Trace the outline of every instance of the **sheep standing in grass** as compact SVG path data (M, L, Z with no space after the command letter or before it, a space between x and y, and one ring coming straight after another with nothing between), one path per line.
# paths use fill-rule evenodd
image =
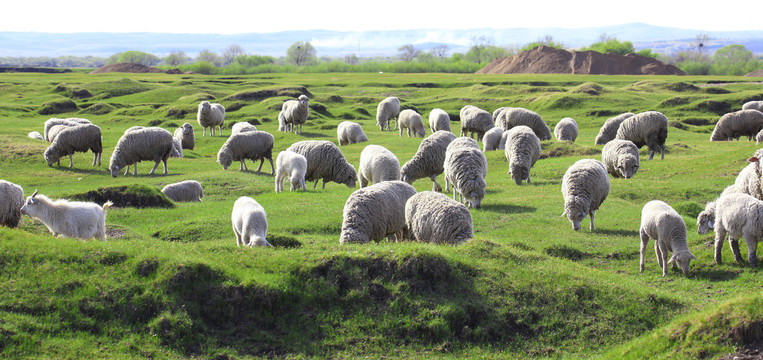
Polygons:
M482 139L483 143L483 152L498 150L501 141L503 137L504 132L505 132L503 128L499 127L494 127L486 132Z
M710 141L726 141L737 140L742 136L747 136L748 141L757 138L757 134L763 129L763 113L757 110L742 110L735 112L725 114L718 120L711 136Z
M64 156L68 156L70 160L69 168L73 167L73 154L76 152L84 152L91 151L95 154L92 166L101 165L101 157L103 150L102 143L101 130L98 126L91 124L83 124L77 126L64 128L56 137L49 147L45 150L44 155L46 161L49 167L57 161L60 166L60 159Z
M443 167L446 181L446 189L451 183L453 186L453 198L467 204L469 208L480 208L482 199L484 198L486 185L485 178L488 168L487 159L476 142L470 138L458 138L450 143L447 148Z
M240 171L249 170L244 162L248 159L255 163L260 159L260 164L256 171L259 172L263 165L265 159L269 160L271 167L271 174L275 174L275 169L273 163L272 153L274 142L274 136L264 131L256 131L254 132L248 132L232 134L219 150L217 156L217 163L223 166L224 171L231 165L233 161L240 161Z
M307 160L307 169L305 176L305 181L314 181L314 190L319 180L323 179L322 188L325 189L326 182L333 181L354 188L356 185L357 174L353 166L349 164L338 146L329 141L321 140L305 140L293 144L287 149L304 156Z
M20 210L21 214L34 218L40 219L54 236L72 237L86 240L92 238L102 240L106 238L105 228L106 209L113 205L109 200L101 206L90 202L75 202L64 199L52 201L43 195L39 195L36 189L33 194L27 198L23 206Z
M176 139L180 141L182 150L183 149L193 150L195 146L195 136L194 132L193 127L190 123L186 122L180 127L174 131L173 136Z
M407 134L410 138L412 129L414 136L424 138L426 135L425 127L422 119L420 114L415 111L410 109L407 109L400 112L398 118L399 133L402 138L403 129L407 129Z
M742 107L742 110L757 110L763 112L763 101L749 101L745 103L744 103Z
M460 136L474 137L476 134L476 140L480 141L484 136L484 134L495 126L490 113L473 105L466 105L460 109L461 132Z
M595 139L595 145L603 145L612 140L616 137L618 128L622 122L626 119L635 115L634 113L626 112L610 118L605 121Z
M519 125L505 132L506 136L505 152L505 156L509 164L509 170L508 174L517 185L521 185L523 180L527 180L528 185L531 181L530 174L531 169L540 157L541 151L540 141L533 131L528 127L524 125Z
M33 132L29 132L27 136L30 138L38 140L43 140L44 142L44 137L37 131L31 131Z
M367 145L361 153L360 158L360 162L358 172L358 178L361 188L368 186L369 181L374 184L386 181L390 181L399 180L401 167L398 159L392 152L380 145Z
M446 131L438 131L423 140L422 140L417 151L412 158L401 167L400 179L410 184L420 178L429 177L433 183L433 191L442 191L442 188L436 180L437 175L443 173L443 166L447 147L456 137L453 133Z
M500 107L493 111L492 116L495 126L500 126L497 122L498 118L503 111L512 108L510 107Z
M716 203L715 240L715 259L717 264L722 264L721 252L723 245L723 241L727 235L734 258L738 263L743 261L740 252L738 242L739 237L744 237L748 250L748 262L750 266L755 267L757 263L757 257L756 252L757 244L763 236L763 202L747 194L734 193L720 196Z
M181 141L175 138L173 138L173 146L172 151L170 155L170 157L175 157L182 158L184 157L182 145Z
M589 214L591 218L590 229L595 231L595 225L594 221L595 213L608 195L610 188L610 181L605 166L599 161L592 159L583 159L576 162L568 168L563 177L562 184L562 192L565 202L565 209L562 216L566 215L572 224L575 231L581 230L581 221Z
M430 112L429 119L429 123L430 129L433 133L438 130L451 131L449 114L443 110L439 108L435 108Z
M283 182L288 179L291 183L290 192L300 188L306 192L305 176L307 169L307 160L303 155L287 150L286 150L279 153L276 159L275 190L276 193L283 192Z
M169 199L175 202L201 202L204 195L202 184L195 180L187 180L180 182L166 185L161 191Z
M280 111L278 115L278 122L279 126L277 131L284 132L291 132L292 128L291 124L287 124L286 121L283 111Z
M643 272L645 261L645 251L650 238L655 239L655 251L658 263L662 269L663 277L667 275L668 264L678 265L684 273L688 275L691 259L697 259L689 250L687 244L687 231L683 218L670 205L658 200L654 200L647 203L642 210L640 230L640 271ZM672 256L668 261L668 252L673 252Z
M156 163L149 174L153 174L161 161L164 165L164 174L168 174L167 160L170 156L173 146L173 135L168 131L158 127L151 127L132 130L128 129L118 141L111 158L109 168L113 177L117 177L121 168L126 168L129 172L129 166L134 164L134 175L137 175L137 162L145 160L152 160Z
M540 115L530 110L523 108L508 108L499 113L494 125L501 127L505 130L509 130L515 126L524 125L532 129L540 140L547 140L551 139L551 131Z
M668 132L668 118L663 114L656 111L647 111L635 115L624 120L619 127L615 138L623 140L631 140L639 149L645 145L649 148L650 155L648 159L652 160L656 151L659 150L661 155L661 159L664 159L665 143Z
M717 199L707 203L705 209L698 214L697 221L697 230L698 234L703 235L714 229ZM730 185L723 191L719 197L727 194L736 193L742 193L739 188L735 185Z
M630 179L637 171L640 164L640 159L639 150L633 142L626 140L615 139L608 142L602 149L602 161L606 167L608 172L617 178L623 178Z
M560 141L566 141L574 143L578 135L578 125L576 121L572 118L566 117L559 121L556 125L554 129L554 136Z
M357 123L349 121L343 121L338 125L337 130L338 141L340 146L368 141L368 137L366 135L363 131L361 125Z
M197 117L197 121L203 129L203 136L206 136L206 128L210 127L211 136L214 136L216 127L219 127L219 136L223 136L222 130L224 123L225 113L225 109L221 104L215 103L211 103L207 101L203 101L198 105Z
M737 176L734 184L738 189L740 193L748 194L760 200L763 200L763 164L761 164L761 160L763 160L763 149L758 149L748 160L749 164L744 168L740 172Z
M0 225L12 228L18 227L21 218L21 214L20 210L25 202L23 188L16 184L4 180L0 180Z
M247 122L236 122L231 128L231 134L241 133L248 132L253 132L258 131L256 127L253 125Z
M403 231L405 227L405 208L407 200L416 193L415 187L402 181L388 181L374 184L357 190L348 197L343 210L343 222L340 237L340 244L353 243L367 243L373 240L377 242L386 236L389 240L393 235L396 240L402 240Z
M466 206L450 198L444 194L427 191L423 191L410 197L405 206L405 221L408 237L413 240L438 244L458 245L469 240L473 237L473 224L471 214Z
M305 124L309 116L309 98L305 95L300 95L297 100L289 100L283 103L281 111L284 117L284 122L289 127L293 129L295 134L302 134L302 125Z
M79 118L68 118L64 119L56 118L51 118L44 123L44 131L43 133L45 141L53 141L49 139L48 133L51 127L57 125L74 126L82 124L91 124L90 120Z
M245 245L250 247L259 246L273 246L267 242L266 237L268 227L267 216L263 207L255 200L249 197L243 196L235 201L232 211L231 219L233 230L236 236L237 246Z
M400 112L400 100L396 97L387 97L378 104L377 109L376 119L377 121L376 125L379 126L382 131L386 130L390 130L390 123L393 119L397 119ZM397 123L395 128L397 128Z

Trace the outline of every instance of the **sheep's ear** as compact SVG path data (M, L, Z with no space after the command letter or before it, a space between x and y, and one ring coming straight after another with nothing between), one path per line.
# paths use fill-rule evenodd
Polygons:
M675 257L675 253L669 260L668 263L672 263L675 259L676 255Z
M691 259L696 260L698 260L694 255L690 253L691 257Z
M565 208L565 210L560 216L562 217L566 215L567 214L567 210Z
M36 198L35 197L38 193L38 189L37 188L31 196L32 198Z
M747 161L750 162L757 162L759 159L755 156L750 157Z

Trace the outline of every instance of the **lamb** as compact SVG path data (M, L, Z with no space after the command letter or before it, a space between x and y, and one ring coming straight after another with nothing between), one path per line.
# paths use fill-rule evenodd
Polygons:
M71 237L86 240L92 238L102 240L106 238L105 228L106 209L114 205L109 201L100 206L96 203L86 202L76 202L63 199L52 201L44 195L38 195L37 189L33 194L27 198L20 210L21 214L41 220L54 236Z
M31 131L33 132L29 132L27 136L30 138L38 140L43 140L44 142L44 137L37 131Z
M101 157L103 150L102 143L101 130L97 125L89 124L83 124L78 126L63 128L55 138L51 144L43 153L49 167L55 162L58 162L59 166L61 157L68 156L70 160L69 168L73 167L73 154L76 152L86 152L89 150L94 153L94 158L92 166L101 165Z
M25 202L23 188L16 184L4 180L0 180L0 225L12 228L18 227L21 218L21 214L20 210Z
M756 145L761 144L759 143L763 141L763 129L757 133L755 137L756 143Z
M504 133L504 129L500 127L494 127L486 132L482 139L483 143L483 152L498 150Z
M81 124L91 124L90 120L79 118L68 118L64 119L56 118L51 118L44 123L44 131L43 133L45 141L53 141L48 138L48 133L51 127L57 125L75 126Z
M235 201L232 211L231 218L233 230L236 236L237 246L245 245L250 247L259 246L272 246L266 239L267 230L268 226L266 213L263 207L255 200L246 196L242 196Z
M749 101L745 103L744 103L742 107L743 110L757 110L763 112L763 101Z
M175 157L182 158L184 157L182 145L181 141L175 138L173 138L173 146L172 151L170 155L170 157Z
M508 108L498 114L495 125L507 130L519 125L525 125L532 129L540 140L547 140L551 139L551 131L540 115L530 110L523 108Z
M269 160L271 167L271 174L275 174L275 169L273 163L272 153L274 142L274 136L264 131L257 131L255 132L248 132L232 134L222 146L218 152L217 157L217 163L223 166L224 171L231 165L233 161L240 161L240 171L249 170L244 162L248 159L254 162L260 159L260 164L256 171L259 172L263 165L265 159Z
M215 103L211 103L207 101L203 101L198 105L197 117L197 121L203 129L203 136L206 136L206 129L210 127L211 136L214 136L216 127L219 127L220 136L223 136L222 129L224 123L225 113L225 109L221 104Z
M183 149L193 150L195 146L195 136L194 132L193 127L189 122L185 122L182 126L175 130L173 136L176 139L180 141L182 150Z
M437 175L443 173L443 167L447 146L457 137L451 132L441 130L434 133L428 137L422 140L417 151L412 158L401 167L400 179L410 184L419 178L428 177L433 181L433 191L442 191L442 188L436 180Z
M744 238L748 248L748 262L750 266L755 267L757 263L757 257L756 252L757 244L763 236L763 201L746 194L734 193L721 196L716 203L715 240L714 244L715 250L715 260L718 265L722 264L721 252L726 234L734 257L737 262L743 262L739 249L738 240L740 236Z
M171 200L175 202L201 202L204 195L202 184L195 180L187 180L180 182L167 185L160 191Z
M748 160L749 164L744 168L740 172L737 176L734 184L739 190L739 192L751 195L757 199L763 200L763 184L761 181L763 178L763 171L761 171L762 166L759 160L763 159L763 149L758 149Z
M287 149L304 156L307 160L307 170L305 176L305 181L314 181L313 190L317 186L318 180L323 180L322 188L325 189L326 182L331 181L346 185L350 188L355 188L357 175L353 166L348 163L338 146L329 141L321 140L305 140L293 144Z
M473 226L471 214L466 206L454 200L450 199L447 195L435 192L423 191L410 197L405 206L405 225L409 239L439 244L447 244L456 245L467 241L473 237Z
M412 129L415 137L419 137L424 138L426 135L425 127L421 115L415 111L411 109L405 109L400 112L398 117L399 133L402 138L403 129L407 129L408 137L411 137L411 133Z
M576 161L571 167L570 165L563 177L562 184L562 192L565 202L565 210L562 216L566 214L575 231L581 230L581 221L589 214L591 218L590 229L595 231L595 226L594 221L595 213L608 195L610 188L610 181L605 167L600 161L592 159L584 159Z
M253 125L247 122L236 122L231 128L231 134L247 132L251 132L258 131L256 127Z
M640 159L639 150L633 142L626 140L615 139L608 142L602 149L602 161L610 174L616 178L621 178L630 179L638 170L640 163Z
M460 109L461 132L460 136L472 136L477 135L477 141L482 140L484 134L495 126L490 113L475 106L471 105L466 105Z
M363 142L367 142L368 138L362 129L361 125L357 123L349 121L343 121L338 125L337 130L338 141L340 146L345 145L358 143Z
M450 118L448 114L443 110L439 108L435 108L430 112L429 119L429 123L430 129L433 133L438 130L451 131L450 122Z
M612 140L616 137L618 128L622 122L626 119L631 117L635 115L634 113L626 112L610 118L605 121L595 139L595 145L603 145Z
M748 109L725 114L718 120L709 141L730 141L734 139L738 140L742 136L747 136L748 141L755 137L757 141L757 135L763 128L763 113L757 110Z
M664 161L665 142L667 138L668 128L668 120L666 116L660 112L656 111L647 111L635 115L624 120L619 127L615 138L623 140L631 140L639 149L645 145L649 148L650 155L648 159L652 160L656 150L660 151L661 157Z
M280 111L278 115L278 120L279 126L277 130L277 131L284 132L291 132L292 128L291 124L286 124L286 122L285 117L283 111Z
M512 128L503 134L507 134L504 153L506 158L509 163L509 172L507 173L517 185L521 185L523 180L527 180L528 185L531 182L530 171L540 157L541 151L540 141L533 130L523 124Z
M282 108L282 113L284 117L284 124L285 124L293 129L295 134L302 134L302 126L307 120L309 116L309 98L305 95L300 95L297 100L289 100L283 103Z
M378 145L367 145L361 153L360 158L360 162L358 170L358 178L361 188L368 186L369 181L375 184L386 181L400 180L400 163L396 156L390 151L382 146Z
M279 153L276 159L275 193L283 192L283 184L284 180L289 179L291 183L290 192L300 188L304 191L306 191L305 179L305 174L307 170L307 159L302 155L288 150L286 150Z
M357 190L348 197L344 207L342 228L340 236L340 244L355 243L367 243L371 241L379 242L384 237L390 239L393 235L396 240L402 240L405 227L405 210L406 202L417 192L413 186L402 181L397 180L378 183Z
M168 131L158 127L150 127L132 130L128 129L119 139L111 157L109 168L113 177L117 177L119 173L120 169L134 165L134 175L137 175L137 162L144 160L153 160L155 165L149 174L153 174L161 161L164 165L164 174L168 174L167 160L172 152L173 144L173 135Z
M697 221L697 231L699 235L707 234L709 231L714 229L717 199L707 203L705 209L698 214ZM736 193L742 193L739 188L735 185L731 185L726 187L719 197L727 194Z
M458 138L450 143L447 148L443 167L444 171L447 189L452 182L453 186L453 199L458 201L457 196L471 208L480 208L482 199L484 198L486 185L485 178L488 168L487 159L476 142L470 138Z
M400 112L400 100L396 97L387 97L378 104L376 117L377 121L376 125L380 126L380 130L390 130L390 123L392 119L397 119ZM395 130L397 127L397 122L396 124Z
M655 251L658 263L662 269L663 277L667 276L668 264L673 263L674 267L678 265L686 276L688 276L691 259L698 260L689 250L687 243L687 232L683 217L669 205L659 200L652 200L643 207L639 232L641 241L640 250L640 272L644 272L645 254L646 247L650 238L655 239ZM668 261L668 252L673 252L672 256Z
M578 126L577 122L573 118L565 117L557 123L554 129L554 136L560 141L566 141L574 143L578 135Z

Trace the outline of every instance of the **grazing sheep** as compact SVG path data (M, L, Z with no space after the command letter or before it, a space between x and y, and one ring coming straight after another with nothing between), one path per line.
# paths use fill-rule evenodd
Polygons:
M21 218L21 214L20 210L25 202L23 188L16 184L4 180L0 180L0 225L12 228L18 227Z
M626 140L615 139L608 142L602 149L602 161L606 167L608 172L616 178L624 178L629 179L637 172L640 164L640 159L639 150L633 142Z
M400 100L396 97L387 97L378 104L376 117L377 121L376 125L379 126L382 131L386 130L390 130L390 123L392 119L397 119L400 112ZM397 121L396 125L395 129L397 129Z
M380 145L367 145L361 153L360 158L360 162L358 170L358 178L361 188L368 186L369 181L375 184L386 181L400 180L400 164L398 159L392 152Z
M164 166L164 174L168 173L167 160L172 152L173 144L173 135L168 131L158 127L150 127L132 130L128 129L119 139L111 157L109 168L113 177L117 177L119 173L120 169L127 167L128 172L130 165L134 165L134 175L137 175L137 162L145 160L153 160L155 165L149 174L153 174L161 161Z
M48 141L52 143L58 135L59 133L65 129L76 126L78 126L74 124L68 125L58 124L60 125L55 125L51 126L48 132Z
M414 136L424 138L426 135L425 127L421 115L415 111L411 109L405 109L400 112L398 117L399 133L402 138L403 129L407 129L407 133L408 137L411 137L411 130L413 130Z
M52 201L43 195L38 195L37 189L33 194L27 198L20 210L21 214L41 220L54 236L72 237L86 240L92 238L102 240L106 238L105 228L106 209L113 205L109 200L101 206L95 203L87 202L75 202L64 199Z
M231 219L233 230L236 236L237 246L245 245L250 247L259 246L267 246L272 247L272 245L266 241L267 227L268 229L267 216L265 210L257 201L249 197L243 196L235 201L232 211Z
M547 140L551 139L551 131L540 115L530 110L523 108L508 108L499 113L494 125L501 127L505 130L509 130L514 127L520 125L525 125L532 129L536 135L541 140Z
M442 188L436 180L437 175L443 173L443 166L447 147L456 137L452 132L446 131L438 131L423 140L422 140L417 151L412 158L401 167L400 179L410 184L420 178L429 177L433 183L433 191L442 191Z
M668 264L673 263L674 268L678 264L684 274L688 275L691 259L698 260L689 250L687 244L687 232L684 220L670 205L658 200L654 200L647 203L642 210L641 223L639 231L641 243L640 248L640 272L644 272L645 252L650 237L655 240L655 251L658 263L662 269L663 277L667 275ZM672 256L668 261L668 252L673 252Z
M82 124L91 124L90 120L79 118L68 118L64 119L56 118L51 118L44 123L44 131L43 133L45 141L51 141L48 135L50 128L56 125L74 126Z
M504 133L504 129L500 127L494 127L486 132L482 139L483 143L483 152L498 150Z
M438 244L447 244L456 245L467 241L473 237L473 226L471 214L466 206L454 200L450 199L447 195L435 192L423 191L410 197L405 206L405 223L409 239Z
M626 112L610 118L605 121L600 130L595 140L595 145L603 145L612 140L616 137L618 128L622 122L626 119L631 117L635 115L634 113Z
M605 166L597 160L591 159L583 159L576 162L568 168L563 177L562 184L562 192L565 202L565 210L562 216L566 214L575 231L580 230L581 226L581 221L589 214L591 218L590 229L595 230L594 218L596 211L608 195L610 188L610 181Z
M355 243L367 243L373 240L378 242L386 236L389 240L393 235L396 240L402 240L405 226L405 208L407 200L417 192L412 185L397 180L378 183L354 191L348 198L344 207L342 228L340 236L340 244Z
M307 169L307 159L302 155L289 150L284 150L277 155L276 162L275 187L275 193L283 192L283 182L287 179L289 179L291 183L290 192L300 188L306 192L305 176Z
M283 103L281 112L284 117L284 124L286 124L288 128L292 128L295 134L302 134L302 126L307 120L309 116L309 98L305 95L300 95L297 100L289 100Z
M731 193L720 197L716 203L715 240L714 244L715 250L715 259L717 264L722 264L721 252L723 245L723 241L727 235L734 258L738 263L743 261L739 249L738 241L739 237L744 237L748 250L748 262L750 266L755 267L757 263L757 257L756 252L757 244L763 236L763 202L747 194Z
M195 180L186 180L181 182L166 185L161 191L169 199L175 202L201 202L204 195L202 184Z
M560 141L566 141L574 143L578 135L578 125L576 121L572 118L566 117L559 121L556 125L554 129L554 136Z
M249 170L244 162L248 159L255 163L260 159L260 164L256 171L259 172L263 165L265 159L269 160L271 167L271 174L275 174L275 169L273 163L272 152L274 144L274 136L264 131L256 131L254 132L248 132L232 134L222 146L218 152L217 157L217 163L223 166L224 171L231 165L233 161L240 161L240 171Z
M195 136L194 132L193 127L190 123L186 122L180 127L174 131L173 137L181 142L181 148L184 149L193 150L195 146Z
M203 129L203 136L206 136L206 128L210 127L211 136L214 136L216 127L219 127L219 136L223 136L222 130L224 123L225 113L225 109L221 104L215 103L211 103L207 101L203 101L198 105L197 117L197 121Z
M33 139L40 140L44 140L43 136L37 131L33 131L28 133L28 137Z
M287 149L304 156L307 160L307 170L305 176L305 181L314 181L313 190L317 186L318 180L323 180L322 187L324 190L326 182L333 181L347 186L350 188L355 188L357 175L353 166L348 163L338 146L329 141L321 140L305 140L293 144Z
M745 103L744 103L742 107L742 110L757 110L763 112L763 101L749 101Z
M172 151L170 155L170 157L175 157L182 158L184 157L182 145L181 141L175 138L173 138L173 146Z
M368 138L362 129L361 125L357 123L349 121L343 121L338 125L337 130L338 141L340 146L345 145L358 143L363 142L367 142Z
M277 131L284 132L291 132L292 130L292 124L287 124L286 121L283 111L280 111L278 115L278 120L279 126Z
M241 133L248 132L253 132L258 131L256 127L253 125L247 122L236 122L231 128L231 134Z
M429 123L430 129L433 133L438 130L451 131L449 114L443 110L439 108L435 108L430 112L429 119Z
M665 143L668 132L668 120L666 116L660 112L654 111L647 111L635 115L624 120L619 127L615 138L623 140L631 140L639 149L645 145L649 148L650 155L648 159L652 160L656 150L660 150L661 159L664 159Z
M760 144L763 140L763 129L757 133L755 137L756 143L756 145Z
M517 185L521 185L523 180L527 180L528 185L531 181L530 174L531 169L540 157L541 151L540 141L535 133L528 127L524 125L519 125L505 132L506 137L505 150L505 156L509 164L509 172L507 173Z
M740 172L737 176L734 184L738 189L740 193L748 194L760 200L763 200L763 185L762 180L763 171L761 171L762 166L759 160L763 159L763 149L758 149L748 160L749 164L744 168Z
M763 128L763 113L757 110L748 109L725 114L718 120L711 136L710 141L726 141L737 140L742 136L747 136L748 141L753 139Z
M453 188L453 198L467 204L469 208L480 208L482 199L484 198L486 185L485 178L488 168L487 159L476 142L470 138L458 138L451 142L446 149L446 153L443 167L446 184L446 190L452 182Z
M476 135L478 141L482 140L484 134L495 126L490 113L473 105L466 105L460 109L461 132L460 136L465 136L472 137Z
M502 111L512 108L510 107L500 107L493 111L492 116L494 123L497 126L499 126L496 122Z
M98 126L91 124L84 124L76 126L63 128L45 151L44 156L48 166L52 166L53 163L58 162L59 167L61 157L68 156L70 160L69 168L73 167L73 154L76 152L86 152L89 150L94 153L94 158L92 166L101 165L101 157L103 150L102 143L101 130Z
M707 203L705 209L698 214L697 221L697 233L703 235L714 229L717 198L715 200ZM730 185L723 191L719 197L727 194L736 193L741 193L740 189L735 185Z

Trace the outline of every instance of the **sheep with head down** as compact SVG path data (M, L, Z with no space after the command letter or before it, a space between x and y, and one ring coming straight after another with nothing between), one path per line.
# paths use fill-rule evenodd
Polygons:
M8 181L0 180L0 225L12 228L18 227L21 218L21 214L20 210L25 202L23 188L18 185Z
M616 137L618 128L622 122L626 119L635 115L634 113L627 112L618 115L614 117L608 118L602 126L598 134L595 139L595 145L603 145L612 140Z
M490 113L473 105L467 105L462 107L459 114L461 123L461 132L460 136L474 137L476 134L476 140L481 141L486 133L495 126Z
M340 243L367 243L371 241L379 241L386 237L389 239L402 240L405 227L405 208L407 200L417 192L412 185L396 180L377 183L357 190L348 197L344 207L342 228L340 236Z
M403 129L407 130L408 137L411 137L412 130L415 137L419 137L424 138L426 135L425 127L421 115L415 111L411 109L405 109L400 112L398 117L398 121L399 133L402 138Z
M365 147L360 156L360 162L358 172L358 178L361 188L368 186L369 182L376 184L381 182L399 180L401 171L400 163L396 156L390 151L382 146L373 144Z
M278 154L276 159L275 192L278 193L284 191L283 182L288 179L291 183L290 192L299 189L306 191L305 176L307 169L307 159L302 155L289 150L284 150Z
M660 112L656 111L646 111L627 118L620 124L615 137L617 139L632 141L639 149L645 145L649 148L650 157L647 159L652 160L656 151L660 151L661 157L664 161L665 144L668 133L668 120L666 116Z
M495 126L501 127L505 130L509 130L515 126L524 125L531 129L541 141L551 139L551 131L540 115L533 111L523 108L516 107L518 108L507 108L500 112L495 121Z
M608 142L602 149L602 161L607 168L607 171L615 177L629 179L637 172L640 164L640 159L639 150L633 142L626 140L615 139Z
M645 251L650 238L655 240L655 251L658 263L662 270L662 277L667 276L668 264L678 265L684 274L689 274L690 261L698 259L689 251L687 243L687 232L685 222L679 213L666 203L658 200L652 200L645 205L642 210L641 223L639 231L641 243L640 248L640 271L643 272L645 261ZM672 256L668 260L668 252L673 252Z
M250 197L242 196L235 201L231 215L232 227L239 247L242 245L250 247L258 246L267 247L273 247L266 239L268 227L267 216L265 210L257 201Z
M521 185L522 181L526 180L528 184L531 182L530 171L541 155L541 148L540 141L533 131L528 127L524 125L520 125L512 128L504 133L506 139L504 152L506 159L509 163L509 170L508 174L517 185Z
M581 229L581 222L589 214L591 218L590 229L595 230L594 216L596 212L607 197L610 190L610 181L605 167L600 161L592 159L583 159L576 162L568 168L563 177L561 190L564 198L564 212L562 216L566 215L573 226L573 230L577 231Z
M307 169L305 175L305 181L314 181L314 190L319 180L323 179L322 188L325 189L326 182L333 181L345 185L350 188L354 188L356 185L357 174L354 168L346 159L342 153L340 148L332 142L323 140L306 140L292 144L287 150L300 154L306 158L307 162Z
M180 182L166 185L161 191L169 199L175 202L201 202L204 195L202 184L195 180L186 180Z
M560 141L566 141L574 143L578 135L578 126L577 122L573 118L566 117L558 122L554 128L554 136Z
M109 167L111 173L113 177L117 177L121 169L126 168L125 176L126 175L130 165L134 165L134 175L137 175L137 162L153 160L155 165L149 174L153 174L161 161L164 165L164 174L168 174L167 160L171 155L173 148L173 135L168 131L162 128L156 127L142 128L144 127L134 127L127 129L117 143L111 157Z
M443 110L439 108L436 108L431 110L429 117L429 123L430 129L433 133L438 130L451 131L450 122L450 118L448 114Z
M442 174L444 170L443 167L447 147L456 137L452 132L440 130L422 140L417 151L412 158L401 167L400 176L401 180L411 184L417 179L427 177L431 179L433 183L433 191L442 191L442 187L436 180L437 175Z
M726 141L737 140L742 136L746 136L748 140L757 139L757 135L763 128L763 113L757 110L749 109L725 114L718 120L711 136L710 141Z
M466 242L473 237L473 223L471 213L467 207L443 194L435 192L424 191L415 194L408 199L405 206L405 227L407 231L406 238L423 242L456 245Z
M73 167L73 154L76 152L83 152L92 151L94 155L93 166L101 164L101 157L103 150L102 144L101 129L97 126L93 124L80 124L80 125L69 127L63 127L56 135L50 146L44 151L44 157L49 167L56 162L60 165L60 159L65 156L69 156L70 162L69 168Z
M358 143L363 142L367 142L368 138L362 129L361 125L357 123L349 121L342 121L337 127L337 132L338 142L340 146Z
M248 170L246 163L247 158L253 162L260 160L260 164L256 171L260 171L266 159L271 163L271 174L275 173L273 162L272 152L274 143L274 136L264 131L255 131L232 134L219 150L217 156L217 163L223 166L224 171L231 166L234 161L240 161L240 171Z
M452 141L447 148L443 167L447 190L452 183L453 187L453 196L454 200L460 200L469 206L469 208L480 208L482 199L484 198L486 185L485 178L487 174L488 166L487 160L484 154L480 149L476 141L470 138L461 137Z

